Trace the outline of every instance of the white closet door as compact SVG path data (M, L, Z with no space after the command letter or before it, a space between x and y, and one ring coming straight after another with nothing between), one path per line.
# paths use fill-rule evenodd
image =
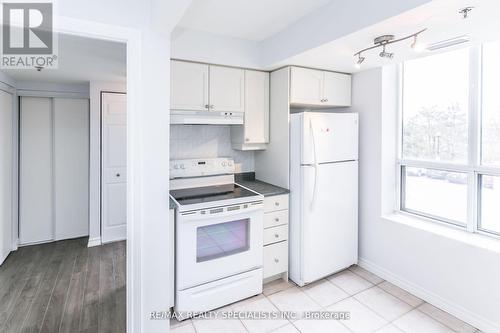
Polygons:
M54 98L54 140L55 206L55 239L59 240L87 236L89 228L89 103L87 99L76 99Z
M126 134L127 130L126 121L126 95L117 93L102 93L101 102L102 121L101 164L101 222L102 242L104 243L126 239L126 223L127 181L126 177L127 169L127 155Z
M22 97L20 101L20 211L19 217L20 221L20 244L27 244L53 240L54 236L53 211L53 172L52 153L53 149L52 130L53 126L52 109L52 100L48 98Z
M10 252L12 247L12 220L13 214L12 210L13 170L12 150L13 142L13 116L12 112L13 104L13 96L9 93L0 90L0 180L0 266Z

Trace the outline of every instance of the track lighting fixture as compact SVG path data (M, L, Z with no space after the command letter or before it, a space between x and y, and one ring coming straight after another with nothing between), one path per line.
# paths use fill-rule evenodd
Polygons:
M355 65L356 68L360 68L361 66L361 65L365 59L366 58L360 55L362 54L358 54L358 59Z
M424 50L425 46L418 41L418 36L422 33L428 29L424 29L415 33L402 38L396 39L394 35L383 35L378 37L373 40L375 45L361 50L355 53L354 56L359 56L355 64L356 67L359 68L361 64L365 59L365 57L362 57L361 54L367 51L381 47L382 51L379 53L379 57L391 59L394 57L394 53L386 51L387 45L403 41L412 38L414 39L411 46L416 52L420 52Z

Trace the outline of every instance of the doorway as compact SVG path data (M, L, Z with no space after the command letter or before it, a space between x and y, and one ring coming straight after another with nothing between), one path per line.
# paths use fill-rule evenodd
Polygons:
M0 269L0 274L7 277L5 287L13 293L0 293L0 331L69 331L124 332L126 327L126 294L127 228L126 186L121 198L116 199L115 193L109 192L110 201L126 203L116 206L123 211L115 214L122 230L120 237L110 238L102 246L100 212L96 220L92 214L96 199L100 207L101 143L101 96L106 86L121 87L112 91L121 93L122 100L126 99L126 44L61 34L59 38L59 69L48 71L4 71L5 76L13 77L17 117L18 134L19 168L19 223L18 227L19 249L10 253ZM126 121L113 141L122 140L122 144L109 153L125 162L118 173L126 179L127 135ZM98 229L99 242L92 245L88 238ZM97 196L92 192L95 173L99 175ZM110 114L116 117L118 108L114 104L110 109ZM119 116L126 119L126 102ZM96 100L92 91L99 90ZM97 155L98 163L92 163Z

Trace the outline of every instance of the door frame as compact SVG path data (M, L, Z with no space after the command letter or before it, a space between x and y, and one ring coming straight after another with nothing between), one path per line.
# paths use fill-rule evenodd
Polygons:
M141 158L140 139L141 119L138 112L142 103L141 92L141 64L142 60L141 45L141 30L133 29L65 17L58 17L58 23L57 32L90 38L126 43L127 47L127 165L127 238L126 249L127 253L126 260L126 287L127 328L128 332L140 331L142 319L141 274L141 225L140 220L141 214L140 185L141 171L140 166Z

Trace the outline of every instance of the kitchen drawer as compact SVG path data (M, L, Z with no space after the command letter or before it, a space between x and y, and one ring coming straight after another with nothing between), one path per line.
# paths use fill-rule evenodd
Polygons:
M282 242L265 246L263 250L264 255L263 262L263 277L264 279L287 271L288 265L288 244L287 240Z
M288 194L284 194L286 195L280 195L268 197L267 196L264 200L264 212L270 212L278 210L283 210L288 209Z
M286 240L288 239L288 226L287 224L279 226L266 229L264 229L264 238L263 236L264 245L267 245Z
M283 210L281 211L276 211L264 214L264 228L268 228L277 226L279 225L288 224L288 210Z

